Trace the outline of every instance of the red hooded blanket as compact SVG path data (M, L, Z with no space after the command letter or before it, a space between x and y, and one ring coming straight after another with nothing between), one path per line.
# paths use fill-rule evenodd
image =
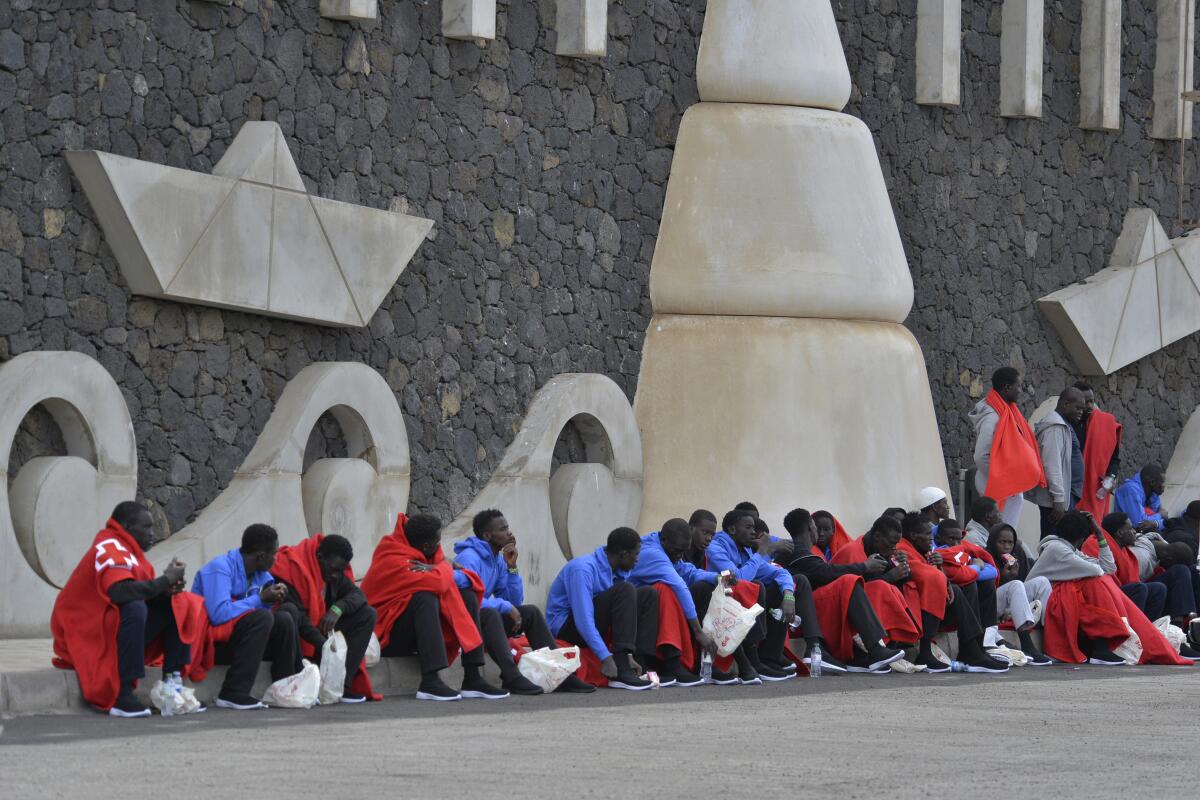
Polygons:
M316 558L317 549L325 537L319 533L294 546L279 547L275 563L270 572L275 576L295 588L313 625L317 625L327 612L325 600L325 581ZM364 663L360 663L358 670L353 680L352 690L374 700L381 700L382 696L374 692ZM310 659L315 653L315 647L306 641L301 641L302 654ZM348 565L345 572L347 578L354 580L353 571Z
M921 610L929 613L939 619L944 619L948 588L948 578L942 571L926 562L925 557L906 539L902 538L896 550L907 554L912 577L920 593Z
M1109 508L1112 498L1111 492L1103 499L1097 499L1096 495L1101 483L1106 476L1113 455L1122 438L1123 429L1114 416L1095 408L1089 416L1083 453L1084 465L1084 475L1082 487L1083 496L1076 505L1079 510L1090 512L1097 520L1101 520Z
M375 549L371 564L361 584L368 601L377 611L376 633L382 647L387 647L393 626L404 612L413 595L419 592L431 592L438 596L440 612L448 659L452 663L460 649L465 652L481 646L482 641L478 628L464 604L458 588L454 582L453 569L439 548L432 559L427 559L422 552L410 544L405 536L406 516L399 513L394 532L382 538ZM470 579L478 597L482 599L483 587L480 578L469 570L462 570ZM428 572L415 572L410 565L414 561L433 564L435 569Z
M910 580L898 586L883 580L873 580L865 583L865 591L883 626L887 632L889 641L913 644L921 639L921 600L920 591L916 583ZM830 563L837 564L861 563L868 558L861 537L836 551Z
M987 394L986 401L999 416L993 435L985 495L995 499L1002 510L1008 497L1022 493L1037 486L1047 486L1036 438L1028 423L1015 403L1008 403L993 389Z
M1140 567L1135 555L1118 543L1112 535L1105 530L1104 534L1117 567L1117 572L1112 576L1121 585L1140 582ZM1099 557L1099 546L1094 536L1090 536L1080 550L1085 554L1092 557Z
M120 690L117 645L120 611L106 593L112 585L123 580L147 581L157 576L137 541L111 518L104 529L95 535L91 548L84 555L56 599L51 619L55 667L76 670L84 700L102 710L112 709ZM182 641L192 647L192 664L183 673L192 680L202 680L211 662L212 650L202 598L186 591L172 596L172 606ZM162 658L159 642L146 642L146 663L154 663Z

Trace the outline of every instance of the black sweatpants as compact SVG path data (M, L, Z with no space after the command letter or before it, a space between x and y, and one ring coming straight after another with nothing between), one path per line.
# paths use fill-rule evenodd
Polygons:
M221 695L250 695L261 662L268 659L271 663L271 680L275 681L294 675L302 669L298 633L294 617L288 613L274 613L271 609L259 608L246 614L238 620L228 641L217 643L215 647L215 658L217 663L230 665L221 689Z
M635 654L648 658L656 657L659 614L657 590L653 586L635 587L629 582L621 581L593 597L594 620L596 628L602 636L611 630L613 653ZM559 638L582 647L588 646L577 628L572 614L568 616L558 633ZM618 667L626 666L618 662Z
M365 655L376 621L376 612L373 607L365 604L354 611L340 616L333 630L343 632L347 645L346 672L346 688L349 688ZM315 646L314 662L319 664L326 637L321 635L318 628L312 624L305 612L293 603L285 602L278 607L277 613L289 613L296 621L300 638Z
M147 601L133 600L120 606L120 621L117 634L118 666L120 680L123 686L131 685L134 681L145 677L145 650L147 645L161 639L164 657L163 674L181 670L190 663L190 647L181 642L169 595L163 594Z
M393 625L387 646L382 650L382 654L388 656L417 656L423 675L446 669L449 665L442 628L439 597L431 592L418 592L412 596L405 610ZM483 645L462 654L463 667L479 668L483 666ZM470 589L459 589L468 611L472 611L477 623L478 608L474 591Z
M951 583L950 587L953 597L947 604L944 618L940 620L927 612L922 612L924 634L923 639L927 642L932 640L936 633L942 630L956 629L959 641L960 654L965 648L968 654L981 648L983 629L978 617L978 591L975 583L962 587Z
M1186 618L1197 611L1195 588L1193 579L1196 574L1193 567L1181 564L1177 564L1168 568L1162 573L1150 580L1165 586L1167 590L1164 613L1173 618ZM1151 622L1159 617L1151 617Z
M1161 617L1167 605L1168 589L1165 584L1156 582L1139 582L1123 584L1121 588L1124 594L1152 621Z

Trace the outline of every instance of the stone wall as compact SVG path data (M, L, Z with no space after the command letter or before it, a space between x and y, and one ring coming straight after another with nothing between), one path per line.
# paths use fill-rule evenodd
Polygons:
M1 0L0 5L0 358L31 350L72 349L97 357L121 384L136 424L142 490L178 529L220 492L263 427L286 381L313 361L358 360L384 374L405 409L413 460L412 507L447 515L462 510L496 467L535 390L564 371L604 372L632 396L650 308L646 283L679 117L697 99L693 72L705 0L622 0L609 6L609 56L601 61L554 57L554 0L511 0L500 4L496 40L483 47L442 38L438 0L382 0L378 23L349 24L320 19L317 0L236 0L233 7L185 0ZM963 415L996 364L1012 362L1028 370L1038 400L1072 376L1071 360L1031 301L1104 265L1130 200L1158 209L1173 235L1176 146L1148 139L1154 20L1151 0L1126 1L1123 128L1119 135L1078 130L1078 3L1048 2L1045 118L1029 122L998 117L999 3L965 3L963 109L930 109L912 104L915 0L834 0L856 90L849 108L874 130L916 283L918 303L909 324L924 345L951 470L970 457L971 436ZM326 197L429 216L436 227L366 330L341 330L132 297L61 154L65 148L99 149L207 173L245 120L278 120L310 189ZM1190 382L1200 358L1194 336L1099 382L1101 400L1127 423L1127 462L1165 458L1198 397ZM58 448L46 418L32 414L13 461ZM310 457L344 451L335 426L322 423L310 439ZM719 395L724 387L679 387Z

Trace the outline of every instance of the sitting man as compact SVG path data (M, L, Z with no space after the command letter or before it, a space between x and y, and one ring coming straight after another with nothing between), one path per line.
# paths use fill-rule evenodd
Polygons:
M280 547L271 574L286 587L287 595L279 610L292 613L295 619L304 655L319 662L327 639L336 631L341 631L346 639L346 679L341 702L351 704L365 702L372 693L366 673L360 669L376 623L376 613L356 584L350 566L353 556L352 544L342 536L316 534L297 545Z
M1022 650L1028 657L1030 666L1042 666L1052 663L1034 644L1031 634L1050 595L1052 585L1044 578L1035 578L1025 582L1019 578L1020 562L1010 554L997 563L994 555L986 548L980 548L964 539L962 527L955 519L945 519L935 535L935 544L943 560L943 568L950 579L961 586L973 582L991 582L994 588L997 617L1010 619L1018 635ZM985 629L984 646L990 648L1001 644L997 625L990 625ZM1015 534L1012 543L1015 548Z
M149 648L156 645L163 654L163 678L182 675L192 660L189 646L181 640L172 598L183 590L185 566L174 560L159 577L143 552L155 543L153 519L148 509L132 501L118 503L104 529L99 532L56 599L51 618L55 666L76 671L84 699L94 707L120 717L143 717L152 714L133 694L137 681L144 677Z
M1161 507L1161 496L1165 490L1165 474L1161 467L1155 464L1148 464L1138 474L1129 478L1117 489L1114 496L1115 506L1114 510L1125 513L1137 532L1160 531L1164 529L1166 514Z
M789 626L796 617L799 598L805 600L808 612L805 616L815 624L815 611L811 603L811 588L805 579L800 594L796 594L796 583L786 569L770 560L777 554L791 552L792 542L772 542L767 534L759 535L755 531L756 516L749 509L734 509L723 516L721 530L714 537L707 550L708 568L717 573L728 571L740 580L757 582L761 587L759 603L766 609L737 652L739 677L751 682L754 675L768 681L783 681L794 676L795 666L785 662L784 648ZM844 667L831 661L834 670L845 671Z
M832 565L813 552L817 539L817 527L813 518L806 509L793 509L784 517L784 526L793 539L793 555L788 568L799 586L802 577L811 585L818 627L803 630L806 639L814 629L826 650L834 655L837 663L845 663L847 671L861 673L887 671L888 665L902 658L904 651L891 649L884 644L887 634L865 591L863 577L868 574L879 575L886 571L888 565L883 559L870 558L860 564ZM864 650L859 653L853 643L857 633Z
M1180 516L1169 519L1166 523L1166 530L1163 535L1165 540L1172 543L1180 542L1188 545L1193 552L1200 553L1200 500L1196 500L1189 503L1184 511Z
M558 645L551 635L543 614L537 606L524 603L524 586L518 567L518 553L515 538L506 519L498 509L487 509L476 514L472 521L473 536L455 543L455 579L461 590L470 587L469 580L461 570L469 570L479 577L483 584L483 599L478 612L479 626L486 651L500 669L503 689L515 695L541 695L544 691L521 674L516 664L508 638L524 634L533 649L554 648ZM595 688L572 673L556 691L583 693L595 692ZM463 597L470 609L474 601L473 595Z
M707 570L707 561L706 550L716 532L717 520L714 514L706 509L697 509L692 514L688 522L691 533L691 543L683 558L693 566L701 570Z
M1115 512L1106 516L1102 522L1103 536L1085 539L1080 549L1083 554L1094 559L1101 555L1098 542L1103 539L1107 544L1107 554L1115 566L1115 570L1109 573L1121 589L1146 616L1152 620L1159 618L1166 608L1168 589L1164 583L1142 581L1139 561L1133 550L1137 535L1127 516L1121 512Z
M1043 539L1039 546L1039 557L1030 570L1029 577L1045 576L1054 586L1044 617L1045 653L1055 659L1069 663L1087 663L1104 666L1123 665L1126 660L1112 652L1129 638L1131 628L1143 647L1139 664L1191 665L1192 661L1181 656L1109 576L1116 572L1116 565L1107 539L1090 514L1069 510L1056 524L1056 533ZM1095 536L1098 557L1088 557L1080 549L1088 538Z
M690 633L690 639L702 650L715 653L715 645L710 636L702 630L696 598L701 596L705 611L718 580L717 573L698 569L683 559L692 542L692 530L684 520L676 518L664 523L660 531L643 537L639 557L628 579L637 587L663 585L670 589L677 600ZM703 683L700 677L689 670L691 663L681 663L681 657L692 648L670 647L666 653L660 637L657 648L661 685L696 686ZM660 603L660 633L666 619Z
M865 591L876 613L887 632L887 641L901 647L915 646L922 638L921 620L922 616L920 591L912 578L906 555L895 551L901 539L901 524L892 516L885 515L878 518L867 533L836 550L830 563L836 565L855 565L860 570L865 582Z
M629 580L630 572L637 564L642 541L636 531L622 526L610 532L606 545L589 554L570 560L554 579L548 595L546 619L552 633L559 638L589 649L600 662L600 670L611 688L639 691L651 688L653 684L642 676L639 666L633 659L635 652L648 664L657 649L658 609L657 591L651 587L636 588ZM611 634L611 648L607 638Z
M918 496L919 513L929 520L935 532L942 520L950 517L950 509L949 502L946 492L940 488L931 486L921 490Z
M1139 606L1152 621L1167 613L1173 624L1187 630L1191 620L1197 616L1197 586L1200 580L1194 568L1195 559L1190 547L1183 543L1168 543L1158 532L1137 533L1128 517L1122 512L1114 512L1103 519L1102 526L1109 539L1109 544L1118 567L1118 581L1123 580L1122 571L1150 589L1164 588L1155 594L1160 598L1156 603L1147 599L1147 607ZM1096 545L1090 539L1083 551L1091 556ZM1136 602L1138 598L1126 591Z
M812 517L816 526L817 536L813 552L829 562L838 550L850 543L851 539L841 524L829 511L820 510L812 513Z
M933 656L931 646L934 635L941 629L953 626L958 630L959 660L965 664L968 672L1001 673L1008 671L1009 664L989 656L982 646L985 625L995 625L996 610L994 585L981 591L978 581L961 586L949 581L944 571L942 555L933 550L932 526L927 518L918 513L909 513L901 524L903 536L897 551L906 553L913 576L921 590L923 622L923 637L916 663L923 665L931 672L946 672L951 668ZM982 597L990 598L987 606L981 608Z
M199 570L193 581L193 591L203 597L213 633L216 662L230 665L216 702L217 707L238 710L251 710L266 707L250 694L260 665L265 660L271 661L271 680L276 681L297 674L302 668L296 619L290 613L271 610L286 599L287 587L277 582L269 572L274 563L278 548L278 537L275 529L263 524L252 524L243 533L241 546L216 557Z
M979 496L973 503L970 510L970 518L964 531L963 539L978 547L986 548L991 530L997 525L1001 524L1002 520L997 502L992 498L985 496Z
M481 584L478 578L464 590L457 585L455 571L444 557L441 546L442 524L435 516L419 514L409 518L400 513L394 532L380 540L361 586L367 600L377 611L376 633L384 656L418 656L422 676L416 698L429 701L455 701L465 698L497 700L510 695L490 684L483 678L484 652L478 619L478 606ZM447 668L461 648L464 675L461 692L452 689L440 678L440 672Z

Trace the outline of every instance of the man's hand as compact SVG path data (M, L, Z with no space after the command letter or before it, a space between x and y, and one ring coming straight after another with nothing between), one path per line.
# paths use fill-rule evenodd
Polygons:
M906 561L902 562L891 568L885 573L885 577L889 582L896 583L902 582L908 579L911 575L911 570Z
M413 559L409 561L409 564L411 571L421 573L432 572L435 568L435 566L426 562ZM461 569L461 567L455 564L455 569Z
M337 623L341 616L330 609L319 621L317 626L319 631L323 636L328 637L332 634Z
M505 615L508 617L512 624L512 631L515 635L520 632L522 627L522 617L519 609L514 605Z
M1147 519L1138 524L1137 531L1142 533L1149 532L1157 532L1159 528L1158 524L1152 520Z
M263 587L260 592L260 598L264 605L274 605L284 600L286 596L287 591L285 587L282 583L273 583Z
M888 561L878 554L873 554L864 562L865 570L865 574L870 576L879 575L885 572L888 568Z
M186 565L177 559L173 559L170 563L164 570L163 574L167 579L172 588L180 584L184 581Z
M1049 513L1049 519L1051 523L1057 523L1065 515L1066 507L1059 504L1055 504Z
M1007 577L1016 577L1019 573L1019 562L1015 561L1010 562L1005 562L1003 569L1003 575Z
M790 625L795 620L795 602L794 598L784 598L780 606L783 616L782 622Z
M610 679L615 679L618 674L618 669L614 658L610 655L602 661L600 669L603 676Z
M715 640L701 629L694 633L694 637L699 648L704 651L716 656L717 646Z
M931 565L941 568L944 562L943 558L940 552L932 550L926 554L925 559Z
M970 562L971 565L977 567L981 567L981 568L985 566L985 562L981 559L977 558L972 558Z
M893 560L898 563L903 564L908 564L909 557L907 552L897 550L893 555Z
M774 542L770 542L768 538L768 552L772 557L780 554L791 555L795 549L792 541L784 539Z
M517 568L518 553L515 540L515 538L507 544L501 551L507 566L510 570Z

